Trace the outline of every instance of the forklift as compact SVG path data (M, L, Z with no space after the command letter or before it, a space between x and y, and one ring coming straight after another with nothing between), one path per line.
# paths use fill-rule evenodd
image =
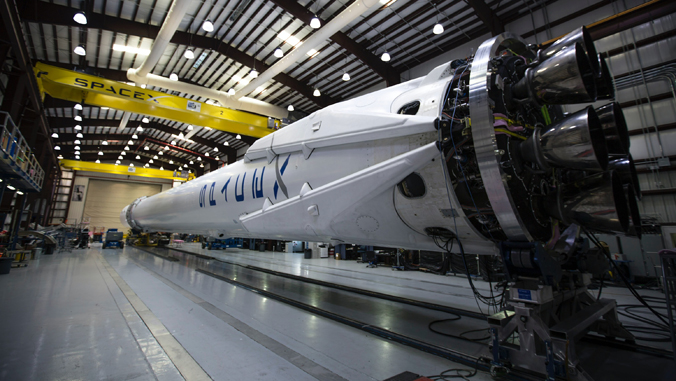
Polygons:
M109 248L117 248L124 249L123 232L118 232L117 229L107 229L105 239L102 245L102 249Z

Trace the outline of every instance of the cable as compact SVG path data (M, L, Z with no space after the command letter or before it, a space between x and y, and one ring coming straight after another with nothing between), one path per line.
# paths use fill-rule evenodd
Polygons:
M602 246L594 234L590 232L583 227L582 228L589 239L602 251L616 271L620 276L626 285L629 290L639 302L640 302L654 314L660 320L667 326L669 325L667 321L644 300L642 296L638 294L624 274L610 256L610 255L606 248Z
M465 380L472 377L476 375L478 371L478 364L482 359L482 357L478 357L476 361L473 369L461 369L457 368L451 369L446 370L437 375L427 376L427 378L434 380L447 380L453 378L461 378ZM456 372L456 374L446 374L451 372ZM461 372L466 372L466 374L461 374Z

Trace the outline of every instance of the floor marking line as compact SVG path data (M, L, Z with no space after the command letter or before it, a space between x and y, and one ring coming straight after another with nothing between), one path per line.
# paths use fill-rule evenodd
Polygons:
M167 329L163 324L144 303L110 264L101 256L100 257L103 265L150 331L160 345L169 357L186 381L192 381L213 380L187 351Z

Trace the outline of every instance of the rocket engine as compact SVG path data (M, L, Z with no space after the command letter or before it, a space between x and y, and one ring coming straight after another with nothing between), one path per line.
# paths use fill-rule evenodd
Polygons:
M253 143L242 160L163 193L137 200L122 211L121 220L126 225L144 231L183 231L223 237L245 237L349 243L431 250L438 250L435 237L459 237L467 253L496 254L500 241L549 242L573 223L594 231L640 235L637 201L640 191L629 147L628 129L617 102L595 109L591 106L566 114L561 105L585 103L614 97L613 79L585 29L580 28L539 52L515 35L506 33L483 42L473 57L453 60L432 70L427 76L327 107Z

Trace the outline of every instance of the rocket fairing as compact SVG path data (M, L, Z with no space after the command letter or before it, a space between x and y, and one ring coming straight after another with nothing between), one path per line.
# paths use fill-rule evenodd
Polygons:
M634 168L629 164L608 169L609 153L605 146L606 137L621 136L626 126L617 111L600 116L592 107L566 117L558 104L595 100L598 87L608 83L607 73L596 72L588 62L600 59L588 42L583 48L579 40L588 36L583 28L571 34L549 54L537 54L519 37L506 33L485 41L471 58L450 61L433 69L427 76L331 105L257 141L247 150L244 159L152 197L138 199L120 212L122 224L139 230L196 233L219 237L243 237L359 244L439 251L438 240L459 237L467 253L495 254L500 240L525 241L546 241L571 222L612 232L628 232L634 192L622 191L633 186L630 174L615 175L617 168ZM632 160L626 151L614 153L613 160Z

